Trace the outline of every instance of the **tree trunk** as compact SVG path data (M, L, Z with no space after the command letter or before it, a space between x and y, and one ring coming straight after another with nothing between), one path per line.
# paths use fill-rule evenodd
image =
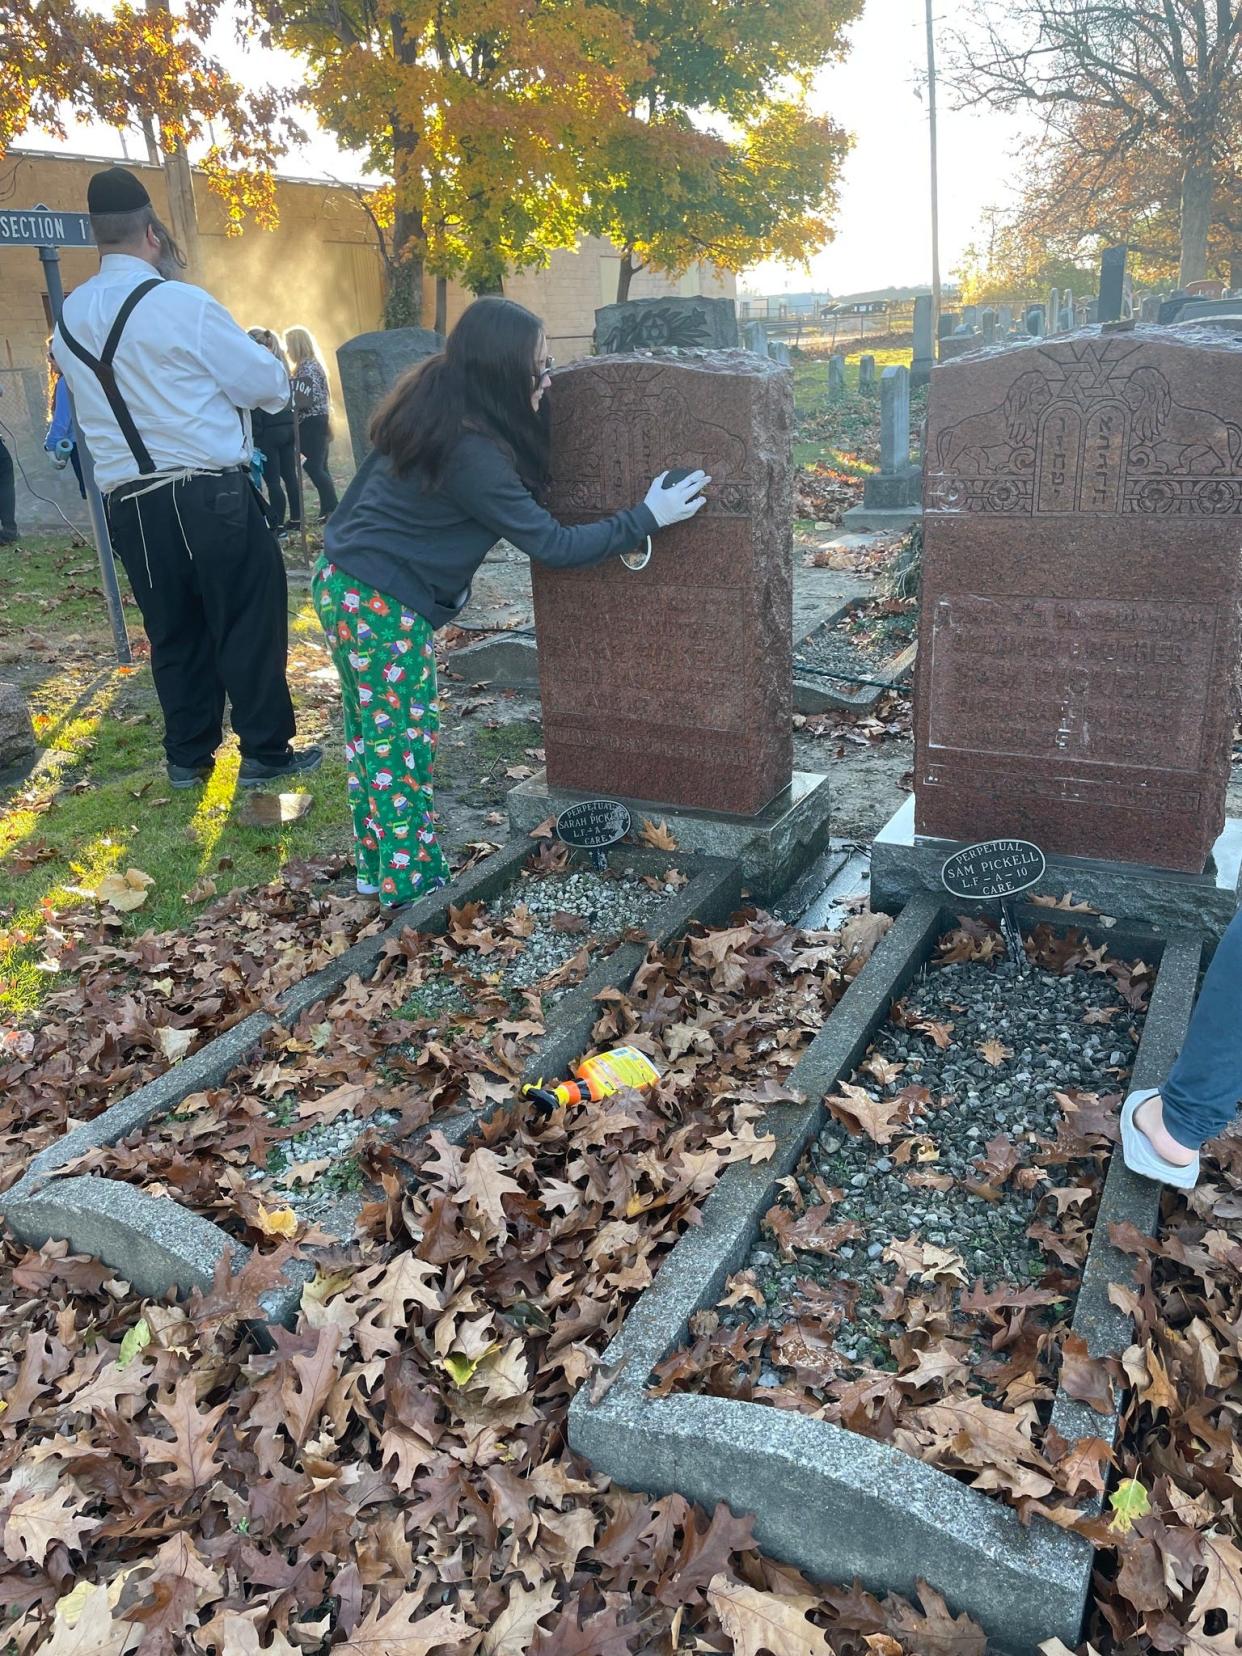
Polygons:
M422 325L424 297L424 242L420 215L398 208L394 219L392 260L389 267L384 312L384 328L393 328Z
M503 296L503 277L499 275L482 275L471 278L470 285L471 292L477 297L488 296Z
M442 336L447 335L447 299L448 285L447 278L443 276L437 276L435 280L435 311L434 330Z
M621 303L627 302L633 277L641 267L634 261L632 249L626 248L623 252L619 263L618 280L616 302Z
M1210 161L1192 157L1187 161L1183 175L1180 218L1181 252L1178 285L1184 289L1189 283L1202 280L1206 274L1208 236L1211 224L1213 185L1213 175Z
M203 276L192 174L187 155L183 148L172 152L165 151L163 165L166 182L171 222L169 228L186 258L185 280L202 284Z

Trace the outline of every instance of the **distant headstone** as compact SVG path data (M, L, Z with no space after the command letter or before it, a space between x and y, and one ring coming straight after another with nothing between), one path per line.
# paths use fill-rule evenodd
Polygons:
M863 511L909 511L922 505L922 470L910 462L910 374L904 365L890 365L883 369L880 381L881 411L881 463L879 472L870 474L865 480Z
M36 740L31 716L25 696L16 684L0 682L0 774L12 767L25 765L36 753Z
M840 353L835 353L828 359L827 372L828 398L832 400L841 399L845 394L845 363L844 358Z
M977 331L971 331L964 333L956 332L950 338L939 340L939 355L941 362L948 361L982 348L983 335Z
M1126 278L1127 245L1122 244L1103 249L1101 257L1097 315L1100 322L1121 320Z
M1083 308L1083 321L1086 326L1096 325L1099 321L1099 301L1095 299L1090 299Z
M405 371L443 348L445 338L432 330L415 327L368 332L344 342L337 350L337 360L355 464L360 466L370 449L369 428L373 410Z
M959 319L958 313L953 311L941 311L938 319L937 328L938 338L942 339L951 335L958 323Z
M742 343L744 348L762 357L769 357L769 345L765 327L758 321L750 321L744 324L742 331Z
M858 388L860 392L869 393L876 389L876 363L874 355L866 353L860 356L859 363L859 371Z
M997 322L996 312L990 308L984 308L979 315L979 325L983 344L990 347L995 343Z
M1157 295L1144 295L1141 301L1140 314L1140 322L1150 324L1157 322L1159 315L1161 301Z
M975 329L978 323L978 307L972 303L961 308L959 327L969 330Z
M591 522L642 499L653 471L664 465L703 467L712 477L705 507L694 519L654 536L648 568L633 574L616 557L584 570L532 569L548 786L750 816L789 786L792 772L792 381L787 371L741 350L672 356L612 355L589 358L560 371L552 405L550 511L567 524ZM583 657L585 619L608 646Z
M932 323L933 315L933 296L928 294L916 296L914 303L913 332L913 357L910 375L912 386L917 387L927 384L935 361L935 341Z
M598 354L613 354L642 349L679 348L736 348L740 342L734 300L701 296L659 297L608 305L595 312L595 346Z
M1026 314L1026 324L1027 332L1033 337L1043 337L1045 333L1046 321L1044 307L1039 305L1028 307Z
M1226 283L1220 278L1206 278L1187 283L1185 289L1186 293L1197 298L1214 300L1224 297Z
M1045 327L1048 334L1054 334L1059 331L1061 307L1059 288L1050 288L1045 308Z
M1061 302L1062 331L1073 331L1077 323L1077 316L1073 291L1067 287L1062 293ZM1064 320L1068 315L1068 321Z
M784 341L774 341L769 344L768 354L771 360L782 367L788 368L792 366L792 360L789 347Z
M1059 328L1059 332L1072 332L1076 325L1075 315L1072 309L1068 307L1064 307L1061 312Z
M1013 308L1008 305L1001 305L998 310L998 330L1002 337L1007 336L1013 325Z
M1223 822L1233 732L1232 683L1239 654L1239 602L1242 598L1242 341L1188 331L1184 338L1142 333L1053 340L985 357L933 375L928 420L922 635L916 700L915 825L918 834L967 841L1012 833L1015 825L1049 852L1200 873Z

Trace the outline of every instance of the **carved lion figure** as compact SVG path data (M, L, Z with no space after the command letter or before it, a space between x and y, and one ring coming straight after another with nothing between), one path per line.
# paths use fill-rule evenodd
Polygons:
M1165 376L1157 369L1150 367L1140 367L1133 372L1126 381L1122 395L1132 411L1131 431L1133 439L1142 444L1151 444L1168 420L1172 404L1171 392Z
M1034 447L1040 415L1052 400L1052 394L1044 374L1033 370L1019 375L1012 383L1002 406L972 415L941 432L938 437L936 458L940 471L985 473L1008 468L1013 450Z

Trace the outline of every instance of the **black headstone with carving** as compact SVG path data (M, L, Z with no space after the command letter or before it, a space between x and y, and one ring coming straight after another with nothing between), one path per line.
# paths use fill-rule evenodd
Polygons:
M597 354L616 354L636 350L670 348L734 349L740 345L735 303L732 299L701 296L681 297L672 296L631 301L605 306L595 312L595 346Z
M1101 323L1121 320L1122 315L1125 273L1128 248L1123 244L1103 249L1101 257L1099 294L1097 320Z

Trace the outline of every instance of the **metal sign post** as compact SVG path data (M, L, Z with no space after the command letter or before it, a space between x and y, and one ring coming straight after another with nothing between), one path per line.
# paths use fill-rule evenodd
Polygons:
M88 247L94 245L88 215L48 209L40 205L32 209L0 213L0 246L35 246L43 269L54 326L60 323L64 295L60 267L59 246ZM70 394L74 433L99 564L102 588L119 665L131 665L133 660L103 501L95 481L93 461L79 424Z

